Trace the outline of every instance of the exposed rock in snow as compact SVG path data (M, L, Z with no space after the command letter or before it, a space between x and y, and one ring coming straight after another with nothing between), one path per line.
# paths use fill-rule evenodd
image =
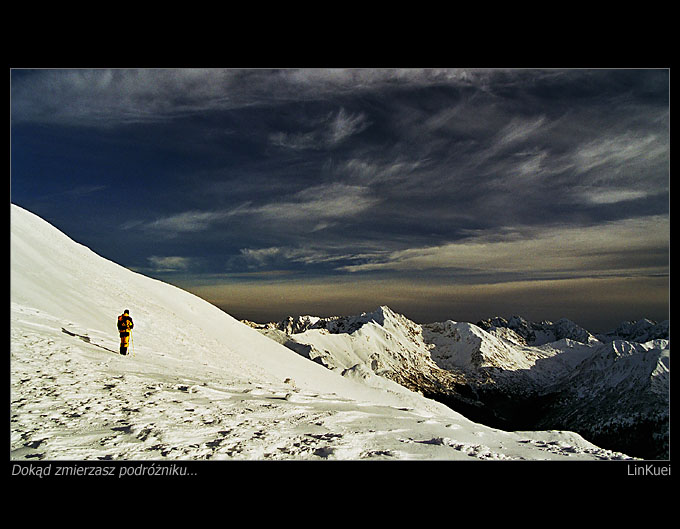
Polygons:
M566 338L583 343L597 342L597 338L589 332L567 318L563 318L554 323L547 320L540 322L530 322L519 316L512 316L508 321L499 316L478 322L477 325L487 331L494 328L507 328L512 330L525 341L526 344L537 346L556 341Z
M625 340L634 342L643 343L658 339L669 339L669 320L657 323L647 319L642 319L637 321L631 321L623 322L614 330L603 335L598 336L602 341Z

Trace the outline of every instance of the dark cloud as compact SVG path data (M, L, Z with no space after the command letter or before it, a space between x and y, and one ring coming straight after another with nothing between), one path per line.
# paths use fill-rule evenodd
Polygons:
M665 70L395 70L373 69L341 70L16 70L12 71L12 199L63 227L73 237L113 260L175 280L266 273L305 274L316 279L351 276L353 281L384 274L395 280L455 278L462 284L540 279L667 274L669 171L669 72Z

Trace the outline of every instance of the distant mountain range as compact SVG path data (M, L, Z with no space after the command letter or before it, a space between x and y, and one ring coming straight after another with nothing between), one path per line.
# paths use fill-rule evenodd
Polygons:
M530 322L516 315L508 319L496 317L475 323L448 321L425 324L418 324L382 305L375 311L347 317L292 316L278 322L261 323L243 322L299 354L346 376L379 375L445 404L475 421L506 430L572 430L599 446L647 459L667 459L669 434L670 346L668 321L657 323L647 319L622 323L613 331L603 334L592 333L569 320Z

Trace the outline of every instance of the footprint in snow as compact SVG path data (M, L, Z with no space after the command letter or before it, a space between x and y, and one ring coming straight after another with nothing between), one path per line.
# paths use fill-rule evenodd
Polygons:
M125 426L113 427L110 429L113 431L119 432L127 434L131 433L133 427L130 425L123 425Z

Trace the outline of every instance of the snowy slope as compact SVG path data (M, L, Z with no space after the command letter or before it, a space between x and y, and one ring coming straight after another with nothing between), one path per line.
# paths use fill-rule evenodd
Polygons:
M599 448L570 432L508 433L476 424L446 407L353 365L341 376L273 341L203 300L171 285L137 274L99 256L33 214L11 204L11 251L10 274L11 298L11 459L197 459L220 458L265 459L618 459L628 457ZM116 316L127 307L136 324L133 335L134 356L122 357L117 352ZM348 347L348 354L361 355L360 349Z
M670 368L669 339L657 339L644 343L636 343L619 340L600 345L563 380L553 388L553 393L559 396L549 408L539 425L546 425L558 418L562 428L575 429L596 442L628 451L646 459L669 459Z

